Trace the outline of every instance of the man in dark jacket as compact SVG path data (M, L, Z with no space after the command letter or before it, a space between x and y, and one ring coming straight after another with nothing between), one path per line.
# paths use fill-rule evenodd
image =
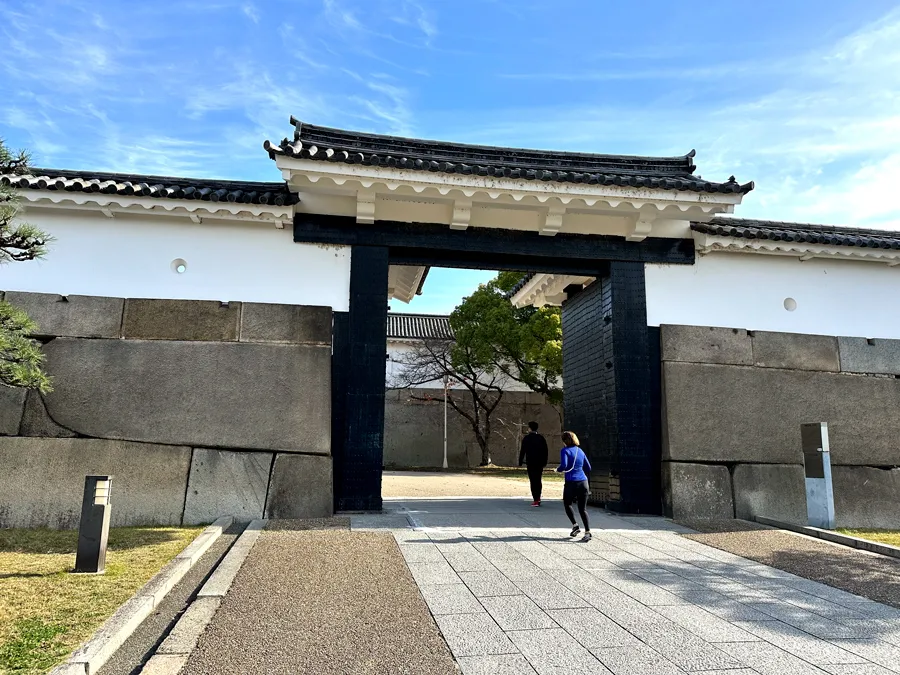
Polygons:
M533 498L532 506L537 507L541 505L542 484L542 472L548 461L548 447L545 438L537 432L539 427L537 423L533 421L528 423L530 431L522 440L519 461L519 466L526 465Z

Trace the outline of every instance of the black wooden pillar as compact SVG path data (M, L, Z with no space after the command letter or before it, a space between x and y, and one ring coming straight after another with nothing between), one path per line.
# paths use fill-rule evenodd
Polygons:
M592 500L604 504L612 510L634 513L660 513L659 460L651 409L653 404L649 331L647 324L644 264L639 262L610 262L606 271L584 290L569 297L562 308L565 400L565 426L578 434L594 468L592 479Z
M343 379L346 384L345 435L336 445L341 456L335 458L335 509L347 511L381 509L381 476L383 461L383 445L389 256L387 247L369 246L353 246L351 252L350 303L346 334L346 372Z

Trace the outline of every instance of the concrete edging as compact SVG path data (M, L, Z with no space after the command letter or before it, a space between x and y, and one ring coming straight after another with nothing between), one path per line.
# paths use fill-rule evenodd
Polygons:
M802 526L780 522L766 517L758 516L754 519L762 524L787 530L828 541L834 543L894 558L900 559L900 547L880 543L810 526Z
M175 675L181 671L195 647L200 636L211 621L241 568L268 521L261 518L250 523L200 590L197 596L153 655L140 671L142 675Z
M162 601L165 596L184 576L210 547L233 522L233 517L227 516L218 519L197 536L187 547L167 564L114 613L92 636L77 649L67 661L53 669L49 675L94 675Z

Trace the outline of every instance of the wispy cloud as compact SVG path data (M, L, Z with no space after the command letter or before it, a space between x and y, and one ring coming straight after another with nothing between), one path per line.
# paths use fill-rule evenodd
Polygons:
M254 24L259 24L260 18L258 10L254 4L250 2L246 2L241 6L241 10Z

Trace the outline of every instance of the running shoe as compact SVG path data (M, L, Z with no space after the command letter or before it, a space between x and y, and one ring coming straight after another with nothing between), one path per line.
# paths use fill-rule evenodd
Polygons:
M591 541L592 537L591 533L590 532L586 532L580 541L584 543Z
M576 524L572 529L569 536L572 537L576 537L580 532L580 527Z
M540 507L541 505L540 499L536 501L535 501L530 505L533 507Z

